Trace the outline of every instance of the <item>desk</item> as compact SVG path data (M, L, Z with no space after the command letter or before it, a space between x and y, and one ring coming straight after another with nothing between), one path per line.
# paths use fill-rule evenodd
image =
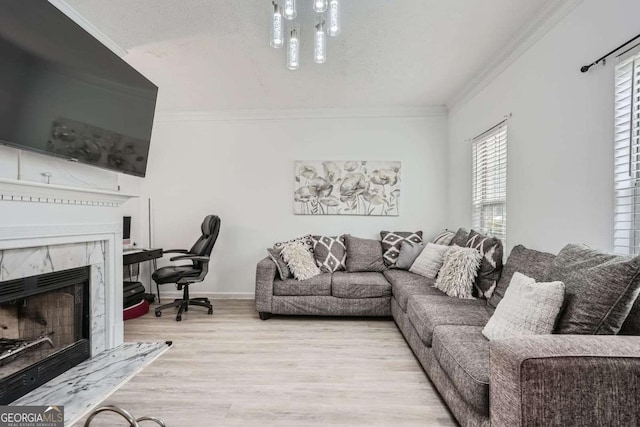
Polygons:
M151 261L153 266L153 271L157 270L156 260L163 257L163 248L147 249L137 248L135 249L127 250L123 251L123 265L128 266L134 264L138 264L144 262ZM156 286L157 290L158 302L160 302L159 286ZM152 288L152 282L150 277L150 291Z

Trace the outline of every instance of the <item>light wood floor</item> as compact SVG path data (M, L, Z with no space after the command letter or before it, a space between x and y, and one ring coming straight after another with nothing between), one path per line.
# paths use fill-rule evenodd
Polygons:
M130 410L136 416L149 415L163 418L169 427L277 426L456 426L455 421L431 384L392 320L385 319L274 317L266 321L259 320L252 300L216 300L214 315L209 317L204 310L192 309L177 323L169 310L160 318L155 318L152 312L141 318L125 322L126 341L146 341L173 340L173 347L105 401ZM91 427L126 425L104 413L94 420ZM83 420L74 426L83 426Z

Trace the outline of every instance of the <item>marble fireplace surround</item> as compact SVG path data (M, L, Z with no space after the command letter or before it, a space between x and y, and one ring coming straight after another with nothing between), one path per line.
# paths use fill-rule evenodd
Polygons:
M123 342L122 297L121 286L116 285L122 281L122 236L121 223L96 224L22 226L0 227L0 287L4 281L86 266L90 266L90 293L91 357L95 356L106 350L114 348Z

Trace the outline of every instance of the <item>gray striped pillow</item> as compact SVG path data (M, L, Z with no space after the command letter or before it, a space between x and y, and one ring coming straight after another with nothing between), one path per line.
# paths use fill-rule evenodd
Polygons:
M432 243L428 243L409 269L409 271L428 278L435 278L443 264L445 255L450 248L449 246L438 245Z
M431 242L435 244L448 246L451 242L455 235L455 232L445 229L435 237Z

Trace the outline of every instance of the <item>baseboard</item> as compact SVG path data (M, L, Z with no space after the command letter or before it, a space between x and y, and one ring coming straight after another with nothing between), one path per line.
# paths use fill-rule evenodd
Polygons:
M205 297L211 299L254 299L255 297L254 292L190 292L190 297ZM182 291L164 291L160 288L160 295L162 299L174 299L183 297Z

